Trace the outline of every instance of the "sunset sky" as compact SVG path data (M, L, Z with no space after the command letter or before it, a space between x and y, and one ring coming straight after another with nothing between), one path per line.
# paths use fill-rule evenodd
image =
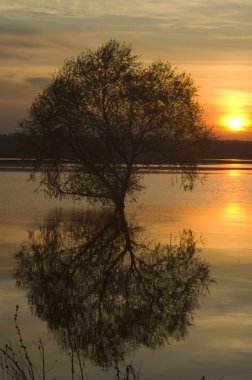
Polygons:
M0 90L0 133L14 132L17 128L17 121L23 117L35 96L45 87L51 74L63 65L65 60L88 48L95 49L112 38L131 44L134 52L141 56L141 60L147 63L157 58L170 62L180 69L191 73L200 90L200 100L204 108L207 122L214 127L214 131L222 138L248 140L252 139L252 0L193 0L189 1L183 0L98 0L43 0L39 2L32 0L0 0L0 63L1 67Z

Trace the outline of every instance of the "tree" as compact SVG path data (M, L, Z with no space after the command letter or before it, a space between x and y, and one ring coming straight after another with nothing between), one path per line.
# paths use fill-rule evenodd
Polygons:
M34 160L32 179L39 178L39 184L50 197L72 197L79 200L83 195L91 201L99 201L123 207L126 196L134 198L137 191L141 189L141 174L150 167L150 163L159 164L164 163L173 165L181 170L182 180L189 179L191 185L197 174L195 170L195 161L198 150L205 143L212 139L212 133L203 120L203 113L198 101L198 92L190 76L185 73L180 73L168 63L157 61L147 66L142 64L136 56L132 54L130 47L112 40L94 51L85 51L75 58L69 59L58 73L54 75L50 84L33 102L26 118L20 122L21 130L21 137L25 144L25 150Z

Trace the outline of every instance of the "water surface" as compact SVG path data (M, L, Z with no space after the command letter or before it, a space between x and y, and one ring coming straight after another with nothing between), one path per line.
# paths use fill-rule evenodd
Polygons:
M191 192L183 192L175 178L168 173L152 174L145 177L146 190L140 196L137 204L129 205L127 209L127 219L140 226L146 239L163 245L171 242L171 238L178 243L183 230L191 229L202 250L199 254L200 259L210 264L210 274L217 282L211 285L209 294L199 297L200 308L193 312L193 317L184 337L167 339L169 342L153 350L142 343L125 356L125 363L132 362L136 368L141 367L141 379L173 380L198 379L204 375L211 379L252 379L251 357L252 341L252 303L251 299L252 287L252 174L251 167L244 163L225 163L221 170L213 164L203 170L208 177ZM86 212L87 207L85 203L72 205L70 201L60 203L54 200L47 200L42 194L33 194L34 184L26 182L27 173L6 170L0 173L0 317L1 321L0 336L0 343L15 339L15 331L12 319L16 304L20 305L19 317L24 336L29 345L40 336L44 340L50 361L54 357L60 361L53 371L61 379L69 379L69 361L65 359L64 349L56 341L55 336L48 326L48 321L31 315L31 307L27 301L27 291L16 288L12 274L16 265L13 254L19 251L21 244L28 238L28 230L37 229L39 224L54 210L61 207L63 213L72 213L72 208ZM111 379L114 375L113 370L104 371L97 365L91 364L86 358L86 379Z

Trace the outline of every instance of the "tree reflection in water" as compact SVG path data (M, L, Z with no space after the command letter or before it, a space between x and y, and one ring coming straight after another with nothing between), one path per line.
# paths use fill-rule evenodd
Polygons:
M178 340L184 338L193 319L194 312L199 306L199 297L207 293L211 281L209 267L198 255L197 243L191 231L182 231L178 243L172 242L166 245L146 240L143 229L132 222L127 222L123 212L74 212L69 216L57 210L47 218L37 231L30 233L29 238L16 255L17 264L15 275L18 285L27 291L28 299L34 314L46 321L60 346L66 350L76 351L102 367L109 367L115 360L123 360L126 354L142 346L156 348L173 339Z

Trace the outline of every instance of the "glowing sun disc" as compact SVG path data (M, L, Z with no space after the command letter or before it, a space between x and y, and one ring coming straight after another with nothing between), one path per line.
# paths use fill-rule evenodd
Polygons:
M230 115L225 117L224 117L222 121L223 126L224 126L231 131L236 132L242 131L243 129L246 125L246 120L243 116L239 115Z

